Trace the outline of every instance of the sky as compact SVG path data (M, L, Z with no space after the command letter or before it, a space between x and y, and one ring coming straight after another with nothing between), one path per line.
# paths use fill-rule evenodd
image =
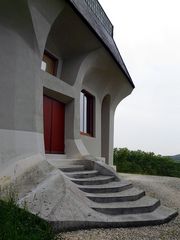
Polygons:
M180 154L180 0L98 0L101 4L114 26L114 38L134 83L136 87L131 95L126 98L118 105L115 115L115 126L114 147L126 147L131 150L141 150L163 155L171 155Z

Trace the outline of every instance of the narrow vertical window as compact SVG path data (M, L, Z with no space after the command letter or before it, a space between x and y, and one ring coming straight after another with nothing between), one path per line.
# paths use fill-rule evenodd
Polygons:
M84 90L82 90L80 94L80 130L81 134L84 134L90 136L94 136L94 96Z
M51 74L56 76L57 72L57 67L58 61L53 55L46 51L45 50L43 57L41 65L41 68L42 70L47 72Z

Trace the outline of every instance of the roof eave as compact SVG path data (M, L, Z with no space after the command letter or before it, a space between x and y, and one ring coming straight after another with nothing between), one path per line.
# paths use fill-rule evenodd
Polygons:
M91 9L88 8L85 1L79 0L69 0L69 2L73 8L80 16L86 23L90 28L96 35L100 40L104 46L108 51L120 68L125 75L127 79L133 88L135 88L135 86L128 71L126 67L119 51L113 38L105 29L94 14L93 16L92 13Z

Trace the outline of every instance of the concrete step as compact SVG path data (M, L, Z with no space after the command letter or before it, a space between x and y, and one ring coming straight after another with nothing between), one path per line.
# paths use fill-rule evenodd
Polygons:
M106 184L96 185L91 186L89 185L80 186L80 185L78 186L80 190L81 190L88 193L112 193L119 192L132 188L132 183L125 181L114 181Z
M84 171L85 170L85 166L84 165L80 165L74 164L76 165L68 165L59 167L60 170L64 172L71 172Z
M153 211L149 213L132 214L122 215L113 216L109 216L110 223L108 227L112 226L113 227L133 227L146 226L150 226L157 225L169 222L171 220L178 215L177 211L163 206L159 206ZM105 223L104 226L105 228Z
M151 212L155 210L156 208L160 206L160 201L156 199L149 197L145 196L135 201L127 202L123 202L105 203L92 203L92 204L91 208L97 211L102 213L111 215L128 214L135 214Z
M101 227L126 227L133 227L146 226L150 226L157 225L169 222L171 220L178 215L177 211L163 206L159 206L153 211L148 213L132 214L121 215L113 216L109 216L109 221L107 225L104 221L104 223Z
M60 228L61 231L85 229L98 228L109 228L130 227L134 227L151 226L163 224L168 222L178 215L177 211L168 208L163 206L160 206L152 212L148 213L135 214L131 214L112 216L108 215L108 221L106 217L104 218L104 222L102 219L98 220L82 221L76 221L74 225L73 221L72 224L67 224L67 221L63 222L60 223L61 229Z
M46 159L67 159L67 155L63 154L46 154L45 157L46 155Z
M97 176L99 172L96 170L88 170L86 171L79 171L68 173L66 173L67 176L71 178L86 178L93 177Z
M47 158L47 161L52 165L57 168L60 168L61 166L72 165L82 165L80 164L84 165L80 162L82 160L74 159L52 159L48 158L50 159Z
M74 178L70 178L70 180L77 184L82 185L99 185L108 183L113 181L115 177L113 176L106 176L101 175L97 176L89 178L85 178L81 179L81 178L78 179Z
M119 192L111 193L86 193L86 197L87 197L91 200L95 202L102 203L122 202L133 201L135 201L139 199L145 195L145 192L143 190L139 190L139 189L133 187L133 188Z

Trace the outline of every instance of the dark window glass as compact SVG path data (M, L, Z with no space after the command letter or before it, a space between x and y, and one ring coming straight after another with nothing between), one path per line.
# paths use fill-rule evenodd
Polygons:
M86 135L93 136L94 136L94 96L84 90L82 90L80 96L80 129L81 133Z

